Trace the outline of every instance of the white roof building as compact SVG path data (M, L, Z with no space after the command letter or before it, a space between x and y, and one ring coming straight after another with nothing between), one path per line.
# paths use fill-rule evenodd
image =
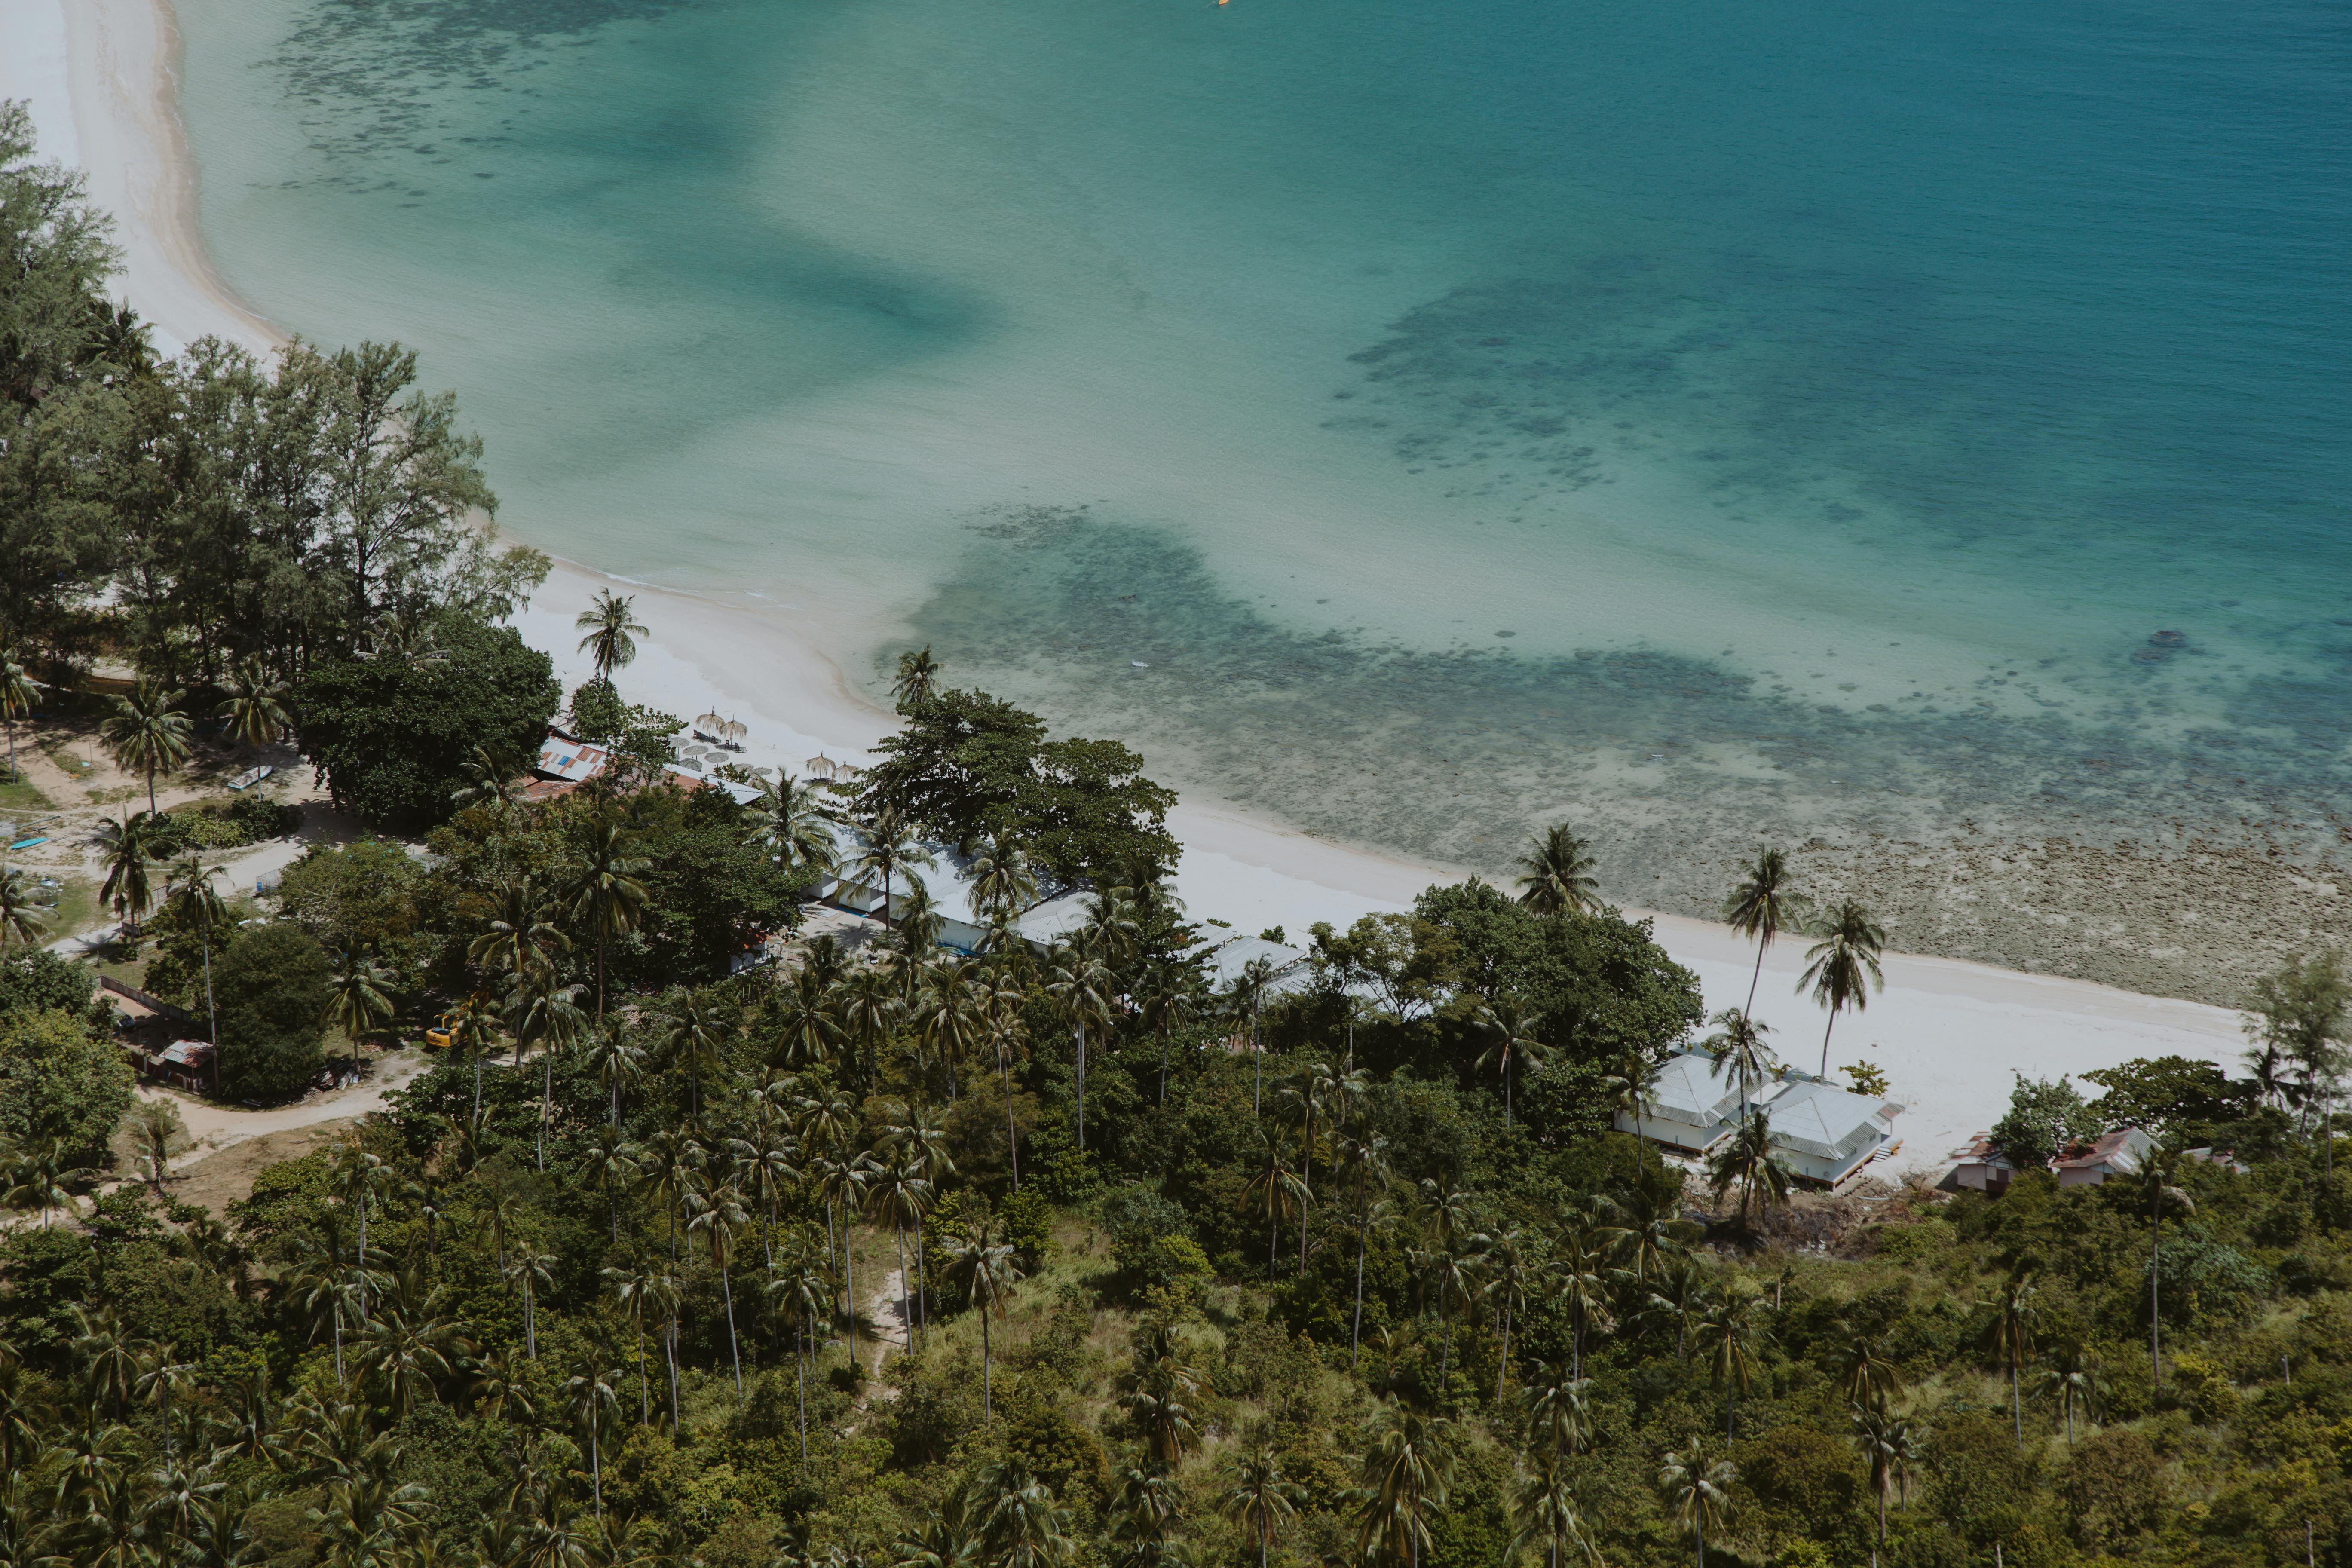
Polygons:
M1649 1093L1643 1097L1638 1126L1639 1135L1688 1154L1703 1153L1733 1131L1741 1100L1738 1083L1730 1078L1713 1076L1714 1058L1696 1053L1678 1053L1667 1058ZM1638 1121L1630 1109L1620 1109L1614 1123L1622 1131L1636 1132Z
M1901 1147L1893 1131L1893 1120L1904 1107L1881 1098L1862 1096L1803 1074L1785 1074L1756 1085L1748 1103L1759 1107L1768 1118L1768 1141L1784 1167L1801 1180L1834 1187L1882 1152L1890 1155ZM1743 1110L1740 1086L1728 1070L1717 1075L1715 1058L1702 1052L1681 1052L1668 1057L1642 1108L1640 1133L1647 1139L1688 1155L1704 1155L1736 1130ZM1615 1112L1614 1126L1630 1134L1637 1130L1631 1110Z

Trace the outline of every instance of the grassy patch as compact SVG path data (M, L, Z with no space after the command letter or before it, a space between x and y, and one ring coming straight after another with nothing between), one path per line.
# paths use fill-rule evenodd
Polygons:
M19 777L0 783L0 810L17 813L44 812L53 809L51 802L38 788L27 780ZM0 778L6 778L6 764L0 761Z

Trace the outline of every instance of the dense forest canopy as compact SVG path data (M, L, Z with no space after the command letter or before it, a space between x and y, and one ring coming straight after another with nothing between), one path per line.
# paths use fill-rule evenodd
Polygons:
M483 455L397 347L290 351L269 365L211 342L162 362L107 289L106 224L0 111L0 641L59 683L100 651L145 678L114 716L124 753L170 763L182 689L255 744L292 726L347 809L415 837L313 847L260 908L208 900L203 878L146 877L159 814L125 812L108 853L146 984L219 1032L226 1100L296 1095L329 1058L444 1041L383 1110L260 1170L223 1215L184 1199L184 1136L168 1100L137 1100L89 972L0 928L0 1566L1076 1568L1637 1564L2262 1564L2352 1560L2352 1174L2335 1164L2347 988L2332 954L2289 964L2250 1000L2250 1076L2171 1058L2018 1089L1993 1143L2018 1173L2000 1196L1885 1184L1837 1199L1796 1192L1751 1118L1696 1172L1631 1137L1667 1052L1700 1043L1770 1068L1736 1012L1706 1020L1696 979L1598 894L1572 833L1538 841L1520 886L1433 886L1411 909L1314 931L1301 967L1210 984L1208 927L1170 890L1169 793L1116 741L1061 739L1003 700L946 686L927 649L901 665L900 730L861 789L684 787L660 772L671 723L619 692L637 627L610 594L582 617L598 668L566 712L625 762L573 791L526 790L521 759L560 702L547 659L500 624L545 562L489 542ZM810 889L842 870L914 890L951 857L991 926L977 952L950 951L919 889L878 921L794 942ZM2153 1135L2149 1156L2101 1184L2060 1187L2046 1159L2126 1125ZM1023 941L1012 919L1058 888L1083 890L1083 923L1051 943Z

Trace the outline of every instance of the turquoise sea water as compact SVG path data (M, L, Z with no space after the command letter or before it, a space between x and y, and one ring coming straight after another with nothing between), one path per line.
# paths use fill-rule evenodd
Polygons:
M2352 774L2352 13L2325 0L1773 4L1261 0L977 5L610 0L179 0L206 230L226 277L266 315L315 338L409 341L486 436L510 531L624 575L799 606L863 676L908 639L1070 721L1135 737L1180 782L1327 828L1475 861L1560 813L1591 820L1617 858L1833 826L1931 831L1964 818L2101 835L2274 820L2316 835Z

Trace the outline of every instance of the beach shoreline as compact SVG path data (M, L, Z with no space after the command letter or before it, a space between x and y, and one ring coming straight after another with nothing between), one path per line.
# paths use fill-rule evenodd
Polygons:
M0 23L0 95L31 100L45 154L89 170L92 200L116 213L124 289L168 351L211 333L268 353L288 339L216 276L204 245L197 171L177 109L178 37L168 0L16 0ZM1860 1056L1889 1074L1894 1097L1909 1104L1901 1168L1929 1168L2005 1107L2012 1071L2041 1078L2164 1053L2234 1064L2241 1044L2236 1016L2220 1007L1958 959L1889 954L1885 992L1836 1026L1830 1067ZM517 622L526 639L552 654L568 688L586 674L570 617L600 587L631 593L652 636L620 680L625 696L689 718L710 708L747 720L752 731L749 760L801 769L814 756L860 758L892 725L824 648L856 645L854 636L827 637L823 623L740 596L709 597L611 577L563 560ZM1186 848L1176 886L1196 918L1214 916L1244 933L1278 925L1296 942L1316 920L1344 926L1360 914L1405 907L1423 886L1465 876L1465 867L1397 856L1261 819L1234 806L1180 805L1169 825ZM1682 915L1655 916L1660 942L1701 977L1711 1011L1743 999L1754 954L1722 927ZM1811 1068L1822 1014L1793 994L1802 946L1785 943L1767 956L1757 1010L1794 1065Z

